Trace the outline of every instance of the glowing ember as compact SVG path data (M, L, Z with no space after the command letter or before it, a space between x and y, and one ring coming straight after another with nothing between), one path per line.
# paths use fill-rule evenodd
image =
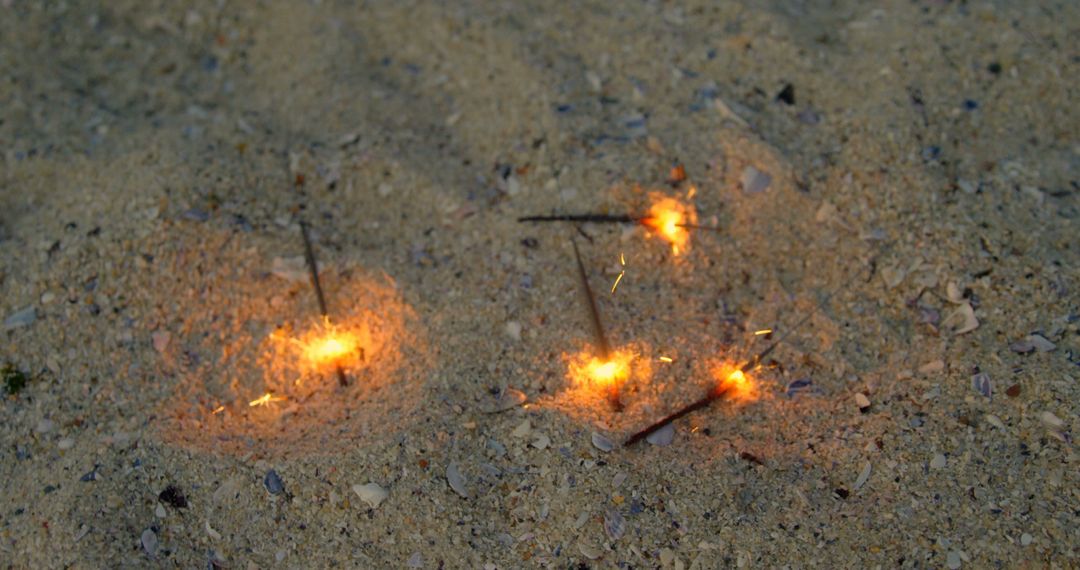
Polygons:
M300 359L308 373L324 373L337 367L350 368L362 362L365 357L364 347L370 343L363 342L367 332L366 327L340 328L324 319L319 325L298 338L290 338L289 341L298 351Z
M287 399L281 396L274 396L272 393L268 392L258 398L249 402L249 407L265 406L275 402L284 401Z
M571 378L577 386L581 387L608 390L616 390L629 378L631 371L631 364L634 358L633 354L627 351L617 351L612 354L610 359L606 360L590 355L580 354L570 362L569 373Z
M713 370L714 377L723 378L720 382L719 389L726 391L726 395L727 399L738 402L747 403L755 401L760 397L759 389L756 383L745 375L743 371L738 369L731 370L730 367L719 366Z
M774 331L771 329L763 329L754 332L754 335L760 336L770 334Z
M216 415L224 411L225 410L225 406L221 405L212 411L212 414Z
M673 358L665 356L661 356L660 355L659 360L666 363L670 363L673 362Z
M663 239L671 243L673 255L678 255L689 248L690 235L687 227L696 225L697 221L696 213L692 207L676 199L654 193L650 197L654 203L650 208L648 217L642 219L641 223L653 230Z

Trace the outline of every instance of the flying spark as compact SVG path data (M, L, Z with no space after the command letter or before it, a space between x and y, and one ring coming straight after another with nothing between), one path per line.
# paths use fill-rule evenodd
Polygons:
M249 407L264 406L268 405L274 402L284 401L288 398L281 396L274 396L272 393L268 392L267 393L254 400L249 403Z
M614 294L620 282L625 274L625 269L622 269L616 279L611 288L611 294ZM622 267L626 266L625 258L623 253L620 253L620 264Z
M754 335L758 336L770 334L774 331L771 329L763 329L754 332Z
M660 355L659 360L666 363L670 363L673 362L673 359L669 357L665 356L661 356Z

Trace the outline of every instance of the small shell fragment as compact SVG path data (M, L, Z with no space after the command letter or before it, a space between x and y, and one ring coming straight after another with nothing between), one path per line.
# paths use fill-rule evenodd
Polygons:
M591 560L595 560L601 557L604 552L600 549L584 542L578 542L578 550L582 555Z
M854 490L858 490L866 484L872 471L872 466L869 461L865 463L863 468L855 482L853 486Z
M865 413L869 412L871 405L869 398L863 393L855 393L855 401L861 413Z
M509 410L517 407L523 404L527 399L526 395L521 391L511 388L507 388L501 392L499 396L495 401L485 408L484 412L491 413L497 413Z
M646 439L650 444L657 446L665 446L669 445L673 442L674 434L674 425L668 424L649 435Z
M592 432L591 438L593 446L604 452L610 452L614 447L614 443L609 438L598 432Z
M1040 420L1047 426L1053 429L1060 429L1064 427L1064 422L1052 412L1048 411L1043 411L1040 415Z
M621 513L615 508L610 508L605 512L604 519L604 529L609 538L613 541L616 541L623 536L626 529L626 524L625 519Z
M979 326L979 322L975 315L974 310L968 302L964 302L942 322L942 328L954 335L961 335L973 331Z
M983 371L972 376L971 380L972 384L972 388L987 398L991 398L993 392L991 379L988 374Z
M388 491L375 483L368 483L363 485L356 484L352 486L352 490L358 495L361 500L368 504L368 506L374 509L378 507L389 495Z
M464 476L463 476L457 463L450 463L447 468L446 473L446 478L451 489L464 498L470 498L470 494L467 486L467 482Z

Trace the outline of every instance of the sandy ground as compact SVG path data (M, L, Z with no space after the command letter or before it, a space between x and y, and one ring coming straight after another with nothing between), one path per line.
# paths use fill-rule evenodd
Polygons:
M384 568L713 568L736 567L1067 568L1079 565L1080 520L1075 432L1080 411L1077 86L1080 5L1072 2L948 2L514 3L178 2L3 2L0 6L0 335L8 393L0 407L0 566L15 568ZM367 327L373 347L342 389L331 374L305 373L275 339L300 334L315 322L315 299L300 266L299 219L311 224L332 314ZM578 239L612 342L639 355L621 414L566 377L572 359L592 341L572 258L571 237ZM753 404L719 404L676 423L672 441L604 450L707 389L712 365L738 362L769 344L763 328L791 334L752 375L762 394ZM688 200L719 232L699 231L679 257L642 226L518 224L518 215L580 212L639 213L655 192ZM261 408L246 403L268 390L287 398ZM689 178L675 188L665 182L677 163Z

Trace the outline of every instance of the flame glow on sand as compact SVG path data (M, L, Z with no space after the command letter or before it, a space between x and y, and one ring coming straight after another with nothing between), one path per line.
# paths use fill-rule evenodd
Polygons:
M690 205L675 198L665 196L659 193L650 193L651 206L647 217L642 219L641 223L652 230L659 236L671 244L673 255L677 256L689 250L690 240L689 226L697 225L697 214L695 209Z
M568 389L562 392L559 400L569 408L574 408L575 412L594 416L611 410L612 396L622 393L625 399L622 403L626 405L633 405L636 399L632 393L649 384L652 374L650 359L641 356L644 352L641 346L623 346L613 350L609 359L600 358L590 347L575 353L562 355L566 366L566 378L568 382Z
M426 372L433 366L423 326L392 280L383 273L367 274L353 267L345 275L326 269L323 283L334 310L330 323L314 314L314 303L306 282L269 279L260 281L247 279L266 260L252 259L250 265L238 265L235 276L205 290L214 291L186 313L188 319L179 325L200 341L190 349L198 358L167 363L180 380L161 415L170 419L162 437L172 442L191 448L238 454L324 454L381 438L419 409ZM349 379L349 385L341 388L334 372L339 365Z

